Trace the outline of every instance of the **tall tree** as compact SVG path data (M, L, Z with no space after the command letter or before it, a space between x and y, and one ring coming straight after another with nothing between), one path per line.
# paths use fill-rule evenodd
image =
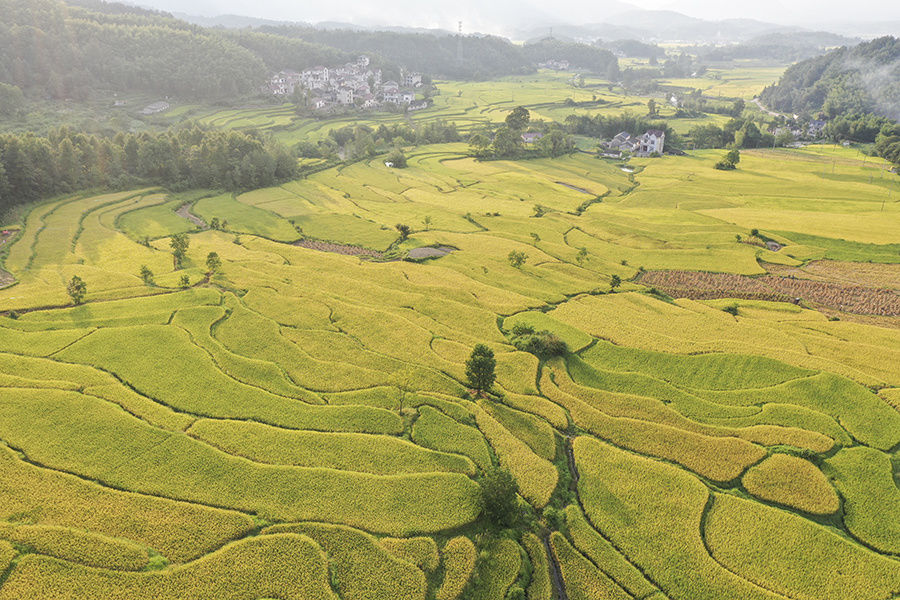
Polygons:
M521 132L527 127L530 121L530 113L527 108L520 106L511 111L507 116L505 120L506 125L512 130L516 132Z
M478 344L474 348L469 358L466 363L466 375L472 388L481 391L489 390L492 386L496 377L495 372L496 362L493 351L483 344Z

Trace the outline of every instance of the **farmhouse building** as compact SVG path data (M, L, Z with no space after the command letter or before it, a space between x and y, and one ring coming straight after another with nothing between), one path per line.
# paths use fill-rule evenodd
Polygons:
M655 153L662 154L663 152L665 139L665 133L660 130L648 130L644 135L639 138L637 153L640 155L649 155Z
M543 133L537 132L528 132L521 135L522 139L525 144L530 145L540 140L544 137Z

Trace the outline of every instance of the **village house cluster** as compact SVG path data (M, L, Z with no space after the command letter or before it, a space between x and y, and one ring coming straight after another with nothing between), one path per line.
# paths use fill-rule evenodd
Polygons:
M795 119L794 123L787 125L769 127L768 132L778 137L786 133L790 133L794 140L795 145L802 146L801 140L813 141L822 138L824 134L827 122L823 120L814 119L803 125L800 124L798 115L794 115Z
M416 101L415 90L423 86L423 77L421 73L402 71L400 81L383 81L382 70L370 68L370 59L366 56L361 56L355 62L334 68L319 66L299 72L283 71L273 76L263 87L263 93L275 96L292 96L298 91L304 92L309 106L315 110L326 111L341 107L356 107L369 110L391 105L416 110L428 107L425 100Z
M549 61L542 62L538 64L538 68L542 69L546 69L558 71L568 71L570 67L569 61L563 60L547 60Z
M607 150L603 156L621 156L622 153L628 153L638 156L645 157L654 154L662 154L664 150L665 138L665 132L660 130L652 129L639 136L633 136L629 133L624 131L618 134L605 144Z

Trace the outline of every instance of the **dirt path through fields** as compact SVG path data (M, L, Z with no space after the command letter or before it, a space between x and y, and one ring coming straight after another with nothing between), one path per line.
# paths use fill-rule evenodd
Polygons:
M191 212L191 204L188 203L181 206L175 211L177 215L189 221L198 227L205 230L209 228L206 222L201 218Z
M589 191L589 190L566 183L561 181L557 181L556 183L570 189L589 195L596 195Z
M10 243L13 238L18 232L18 230L11 229L0 231L0 251L5 250L6 245ZM16 281L12 274L0 267L0 289L10 286Z

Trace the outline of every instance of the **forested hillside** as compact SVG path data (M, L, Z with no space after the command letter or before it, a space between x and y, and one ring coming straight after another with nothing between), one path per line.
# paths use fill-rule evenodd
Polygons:
M86 2L84 6L70 6L56 0L0 0L0 82L17 86L29 96L82 100L98 91L141 92L209 100L233 98L250 92L264 80L269 71L287 68L302 69L319 63L334 64L349 58L346 54L330 48L318 47L302 41L254 33L236 33L228 35L194 26L165 14L105 2Z
M260 27L261 32L299 39L353 53L373 53L390 62L442 77L466 79L480 79L531 72L536 63L548 60L567 60L574 66L584 68L603 75L618 74L617 61L611 52L588 45L549 40L523 46L518 46L503 38L488 36L465 36L461 38L453 35L346 30L326 30L300 26ZM461 45L462 60L458 57Z
M860 40L826 32L790 31L792 32L775 32L759 36L739 44L722 46L699 46L695 49L704 60L722 61L746 59L781 60L793 62L808 59L822 54L831 49L841 46L855 46Z
M801 62L789 68L777 84L765 89L761 96L763 102L774 110L797 113L822 111L831 118L841 115L872 113L900 120L900 88L896 83L900 77L900 39L887 36L851 48L843 47L824 55Z
M235 43L166 16L131 13L98 13L79 7L69 7L54 0L0 0L0 81L15 85L30 95L77 99L87 98L93 90L142 91L191 97L224 97L243 92L265 76L265 65L253 53Z

